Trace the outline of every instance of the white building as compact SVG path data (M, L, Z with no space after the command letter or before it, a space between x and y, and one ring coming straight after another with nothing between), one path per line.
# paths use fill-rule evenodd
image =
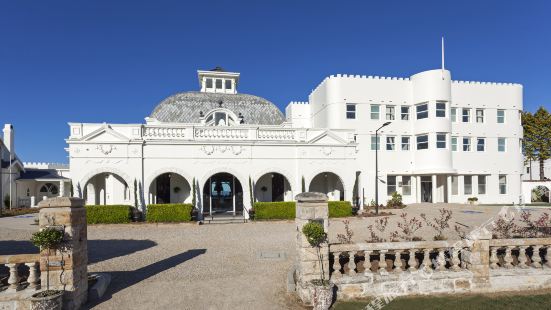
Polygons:
M375 197L375 130L389 120L390 125L380 130L379 159L379 196L382 203L395 191L402 194L405 202L466 202L468 197L477 197L480 203L518 203L521 194L522 156L520 149L522 134L520 115L522 108L522 85L511 84L452 81L449 70L426 71L407 78L395 78L342 75L328 77L309 95L309 102L291 102L286 109L286 119L275 105L260 97L237 93L240 75L217 68L210 71L198 71L200 92L180 92L167 98L157 105L144 124L70 123L70 135L67 139L74 192L86 199L88 204L137 204L142 208L146 203L191 202L195 183L197 206L205 213L247 211L251 206L251 201L271 201L290 200L303 189L327 193L332 200L345 200L367 204Z

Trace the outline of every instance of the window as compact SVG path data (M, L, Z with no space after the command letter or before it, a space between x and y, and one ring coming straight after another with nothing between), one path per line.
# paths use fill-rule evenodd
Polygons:
M424 103L426 104L421 104L416 106L417 119L423 119L428 118L428 104Z
M395 150L395 137L393 136L387 136L386 139L386 150Z
M444 102L437 102L436 105L436 117L446 117L446 103Z
M26 196L29 197L30 197L30 190L28 187L26 191Z
M371 105L371 119L374 120L378 120L379 118L380 106L378 105Z
M470 150L471 152L470 138L468 137L463 137L463 151L469 152Z
M482 175L479 175L478 178L478 193L479 195L483 195L486 194L486 176Z
M230 80L225 80L225 89L231 90L232 88L232 81Z
M409 108L410 110L409 106L401 106L401 120L409 120Z
M477 109L476 112L476 122L479 123L484 123L484 110L482 109Z
M477 151L480 152L484 152L485 150L485 138L483 138L479 137L478 139L477 137Z
M216 79L215 82L216 89L222 89L222 79Z
M446 147L446 134L441 134L440 132L437 136L436 147L439 149L445 149Z
M402 176L402 195L407 196L411 195L411 176Z
M349 119L355 119L356 117L356 105L354 104L346 104L346 118Z
M53 196L58 195L59 192L57 186L51 183L45 183L40 189L40 194L42 195L44 194L48 196Z
M502 194L506 194L507 192L507 179L506 175L499 175L499 193Z
M472 194L472 176L469 176L465 175L464 178L464 193L465 195L469 195Z
M408 136L402 136L401 139L401 150L404 151L409 151L410 149L410 137Z
M206 81L206 88L212 88L213 86L213 80L211 78L207 78Z
M429 149L428 148L428 135L420 135L416 137L417 143L417 150Z
M451 121L453 122L457 122L457 108L451 108Z
M387 195L389 195L389 196L396 192L396 176L387 176Z
M232 126L236 124L237 123L235 117L231 115L231 112L219 109L209 113L206 117L206 123L204 123L208 126Z
M386 106L386 120L395 120L395 106Z
M452 176L451 179L451 187L452 195L458 195L459 189L458 176Z
M452 151L457 151L457 145L458 137L451 137L451 141Z
M499 109L497 111L497 123L505 123L505 110Z
M379 150L380 142L380 136L371 136L371 150Z
M470 109L465 108L463 109L462 110L462 122L466 123L470 122Z
M504 138L498 138L498 152L505 152L506 150L506 139Z

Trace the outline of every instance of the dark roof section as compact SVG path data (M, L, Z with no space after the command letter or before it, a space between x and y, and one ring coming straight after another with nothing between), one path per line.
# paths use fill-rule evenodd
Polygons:
M222 67L218 66L216 67L215 68L210 70L211 71L222 72L226 72Z
M54 169L31 169L27 168L25 172L23 172L18 180L38 180L42 179L47 180L51 179L64 180L68 179L68 178L58 175L56 170Z
M150 116L161 122L190 123L200 123L200 112L206 114L213 109L223 107L233 112L237 115L242 114L245 124L264 125L279 125L283 123L285 119L282 113L274 104L267 100L257 96L245 94L232 94L214 93L198 92L193 91L189 92L184 92L173 95L167 98L157 105Z

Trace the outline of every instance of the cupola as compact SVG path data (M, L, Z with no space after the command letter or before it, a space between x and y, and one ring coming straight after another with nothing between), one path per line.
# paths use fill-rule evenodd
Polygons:
M199 83L201 88L201 92L214 93L237 94L237 86L239 79L240 74L238 73L225 71L224 69L220 67L213 68L215 69L205 71L201 70L197 70Z

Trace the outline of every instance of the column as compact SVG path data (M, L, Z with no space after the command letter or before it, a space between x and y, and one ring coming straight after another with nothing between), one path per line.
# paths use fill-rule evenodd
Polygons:
M418 175L413 178L415 178L416 192L416 197L417 195L416 202L420 203L421 202L422 202L421 182L421 177L422 176Z
M82 305L86 303L88 286L87 271L88 258L87 247L87 236L86 209L83 207L84 203L83 199L70 197L56 197L41 201L39 204L40 209L39 216L39 229L54 226L64 230L65 236L60 250L56 250L55 253L49 253L49 280L51 289L66 290L63 299L63 309L79 309ZM48 249L40 252L40 256L41 283L44 285L47 281L46 265L47 261Z
M90 181L86 186L87 195L86 200L86 204L91 205L95 205L96 203L96 197L95 188L94 184Z
M447 177L446 175L446 180L447 186L446 191L447 189L447 202L450 203L452 202L452 198L451 200L452 194L452 188L451 190L452 184L452 177L453 176L449 175Z
M432 183L431 181L432 187L432 203L435 203L440 201L440 198L438 194L437 181L437 175L432 175L431 177Z
M324 194L319 193L306 192L297 195L295 198L297 202L296 207L295 230L297 235L296 240L296 265L297 285L296 289L297 293L303 302L309 304L312 300L312 287L310 281L315 279L319 279L322 269L324 273L325 279L329 279L329 249L326 244L322 246L320 250L322 254L323 260L320 265L318 258L317 249L311 246L302 232L303 226L312 221L318 221L323 223L324 229L327 233L329 224L328 217L328 197Z
M65 182L64 180L60 180L59 183L59 197L64 197L65 195Z

